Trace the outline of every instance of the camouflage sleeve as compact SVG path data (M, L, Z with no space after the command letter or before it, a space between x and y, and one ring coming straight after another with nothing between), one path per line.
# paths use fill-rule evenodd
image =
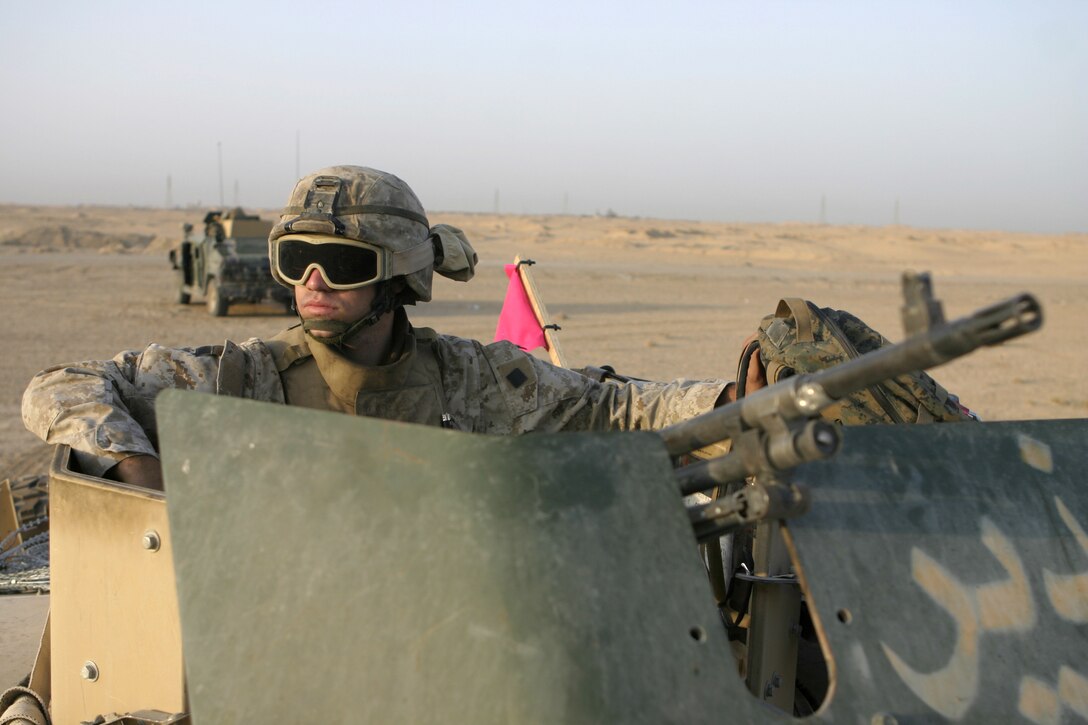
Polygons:
M163 389L176 388L215 393L222 387L225 368L231 368L231 393L282 403L282 390L270 355L262 343L254 339L238 345L229 342L224 346L173 349L153 344L141 352L127 350L109 361L94 361L51 367L34 376L22 398L22 417L27 428L49 444L70 444L84 473L99 476L124 458L138 454L157 455L154 410L154 397ZM232 365L220 369L220 359L224 357L224 349L231 353Z
M533 422L539 429L562 430L657 430L712 410L729 381L691 381L682 379L670 382L598 382L573 371L555 367L534 358L544 395L539 412L548 413L535 422L532 415L526 422ZM582 392L576 399L561 390L565 386Z
M570 431L639 430L659 429L711 410L728 384L725 380L622 383L599 382L574 371L557 367L525 353L509 343L495 343L483 349L488 365L481 366L483 399L497 396L487 388L493 388L501 396L512 419L510 433Z

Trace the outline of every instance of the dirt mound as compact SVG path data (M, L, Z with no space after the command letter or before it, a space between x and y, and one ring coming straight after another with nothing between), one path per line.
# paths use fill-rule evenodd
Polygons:
M21 252L38 253L81 251L95 251L101 253L125 253L142 252L155 237L151 235L132 232L124 233L105 233L92 230L76 229L64 224L53 224L7 233L0 237L0 247Z
M133 251L141 251L144 253L161 253L164 255L171 249L178 245L181 240L181 235L156 234L151 237L149 242L140 250L133 249Z

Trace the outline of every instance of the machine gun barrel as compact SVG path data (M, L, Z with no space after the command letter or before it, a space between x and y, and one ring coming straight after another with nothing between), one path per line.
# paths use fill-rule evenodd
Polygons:
M734 450L722 456L690 464L675 470L676 481L682 495L689 495L735 481L741 480L753 473L761 465L768 465L776 470L784 470L806 462L831 458L838 452L841 444L841 434L837 426L825 420L810 420L801 425L775 432L763 438L742 436L734 442ZM765 450L752 452L751 446L761 446Z
M748 428L759 427L761 422L776 417L790 422L817 416L822 409L842 398L871 386L899 376L934 367L964 355L980 347L994 345L1038 329L1042 323L1042 308L1033 296L1025 293L977 311L973 314L948 323L941 323L898 344L890 345L827 369L812 374L793 377L690 420L662 429L660 433L671 456L677 456L737 435Z

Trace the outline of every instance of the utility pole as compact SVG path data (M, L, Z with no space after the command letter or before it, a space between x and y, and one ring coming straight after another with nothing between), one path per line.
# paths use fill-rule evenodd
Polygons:
M219 187L219 202L220 208L224 206L223 178L222 165L221 142L217 142L218 171Z
M894 208L894 220L893 222L895 226L900 226L900 203L898 198L896 198Z
M234 206L236 207L240 206L239 201L239 183L236 178L234 181Z
M173 204L172 199L172 180L171 175L168 174L166 180L166 192L165 203L167 208L171 208Z
M821 197L820 220L819 222L822 226L827 224L827 213L826 194L822 194Z

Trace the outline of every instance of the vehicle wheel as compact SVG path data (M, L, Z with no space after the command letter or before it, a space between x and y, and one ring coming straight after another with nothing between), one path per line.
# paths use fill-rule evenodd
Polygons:
M183 289L179 288L177 295L177 303L181 305L188 305L191 300L191 294Z
M212 316L221 317L227 315L228 305L227 300L221 296L217 281L213 278L208 281L206 297L208 311Z

